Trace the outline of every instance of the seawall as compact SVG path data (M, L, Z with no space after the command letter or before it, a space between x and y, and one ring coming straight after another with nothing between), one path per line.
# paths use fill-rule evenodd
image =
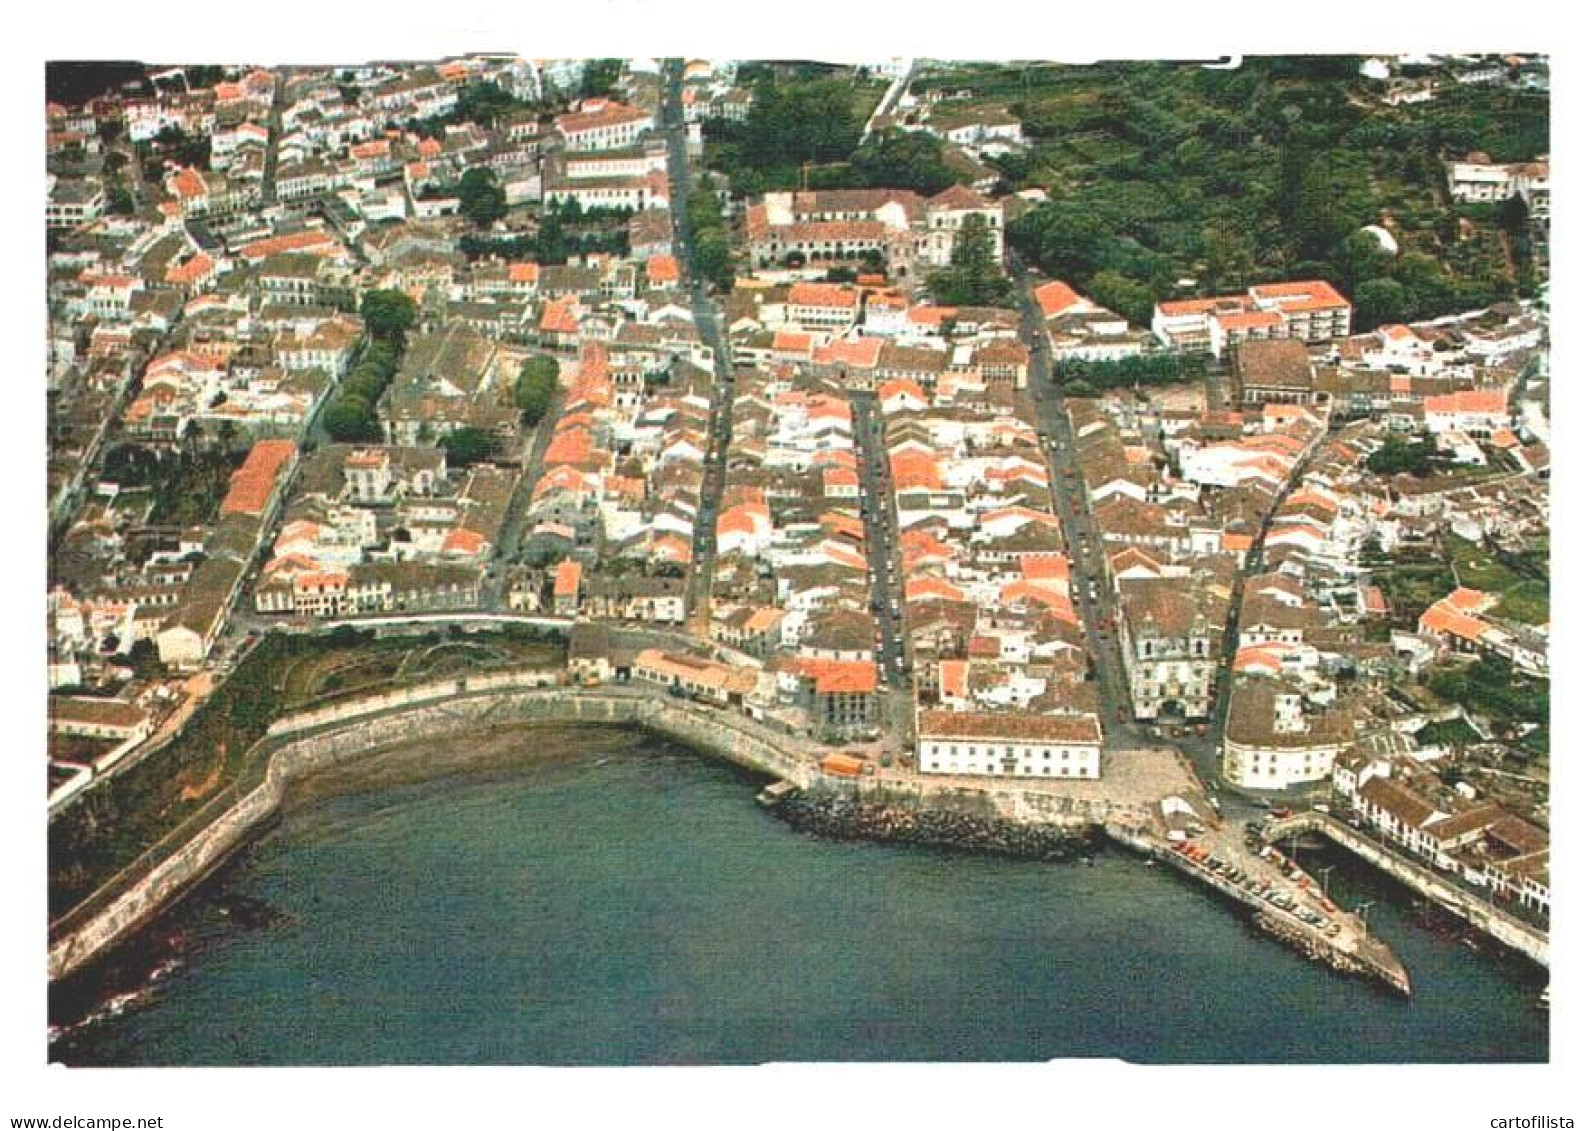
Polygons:
M774 733L746 719L652 693L615 688L547 686L555 673L534 671L443 680L280 718L248 754L244 774L228 804L214 812L200 811L193 827L180 827L51 926L48 965L50 979L60 979L82 968L153 918L243 845L277 813L293 783L348 765L399 744L433 741L440 759L457 756L447 741L463 730L489 727L588 724L640 727L747 768L807 787L821 776L806 743Z
M1303 812L1276 823L1267 832L1268 839L1275 843L1295 834L1314 833L1324 837L1463 920L1497 942L1545 968L1549 968L1549 934L1512 915L1477 894L1380 843L1372 837L1335 818L1316 812Z

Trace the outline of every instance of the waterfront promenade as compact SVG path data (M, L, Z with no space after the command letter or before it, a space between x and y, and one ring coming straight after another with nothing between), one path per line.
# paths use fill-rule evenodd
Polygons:
M81 968L144 924L219 865L275 816L293 786L312 776L358 768L380 752L404 745L431 743L436 771L465 768L469 754L456 735L471 730L562 725L638 726L804 789L841 793L882 804L984 813L1012 821L1105 830L1126 847L1163 859L1172 859L1159 804L1163 796L1185 797L1212 830L1220 826L1188 770L1171 750L1160 749L1123 763L1112 790L1102 782L1065 782L931 777L898 771L837 778L821 772L818 746L724 709L705 707L652 689L622 685L577 688L561 685L559 671L537 668L449 677L280 717L249 753L240 779L50 927L49 975L59 979ZM1338 914L1345 930L1339 941L1261 925L1315 957L1324 952L1357 951L1349 915ZM1266 879L1273 888L1289 882L1278 871ZM1220 890L1215 876L1185 873ZM1241 863L1256 870L1261 862L1245 853Z
M1492 900L1451 878L1413 861L1367 833L1319 811L1305 811L1271 824L1263 835L1272 843L1307 834L1319 834L1465 921L1489 937L1543 967L1549 967L1549 933L1495 905Z

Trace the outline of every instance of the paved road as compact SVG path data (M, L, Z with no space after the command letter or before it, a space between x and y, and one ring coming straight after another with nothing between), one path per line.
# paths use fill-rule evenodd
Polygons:
M867 140L880 119L891 112L907 89L917 65L917 60L910 60L903 74L893 81L868 119L861 134L860 142Z
M268 135L261 187L261 200L264 205L274 204L276 197L276 177L279 145L282 129L282 114L286 101L286 88L290 73L286 67L280 67L275 70L275 85L268 120Z
M682 278L689 289L694 322L704 343L714 351L716 379L712 397L703 491L695 526L694 561L688 584L689 626L700 635L708 635L710 619L710 580L714 571L716 552L716 522L725 485L725 465L730 443L732 408L735 398L735 372L721 330L719 311L704 282L693 275L693 245L687 208L691 185L686 150L686 133L681 102L682 60L672 58L665 63L662 128L667 144L675 252Z
M533 486L540 476L544 458L565 404L566 391L558 385L552 396L545 413L523 450L519 482L510 502L498 539L495 556L498 560L508 562L516 560L520 552L522 537ZM491 588L499 601L499 579Z
M906 687L900 614L902 606L902 569L894 503L885 456L881 419L873 395L865 393L849 393L849 400L853 410L854 438L859 457L861 504L866 530L865 538L871 578L871 607L880 627L878 659L884 681L897 688Z
M1029 392L1037 410L1037 423L1047 449L1055 510L1067 538L1072 565L1071 590L1089 644L1107 745L1114 748L1135 748L1158 740L1145 729L1134 726L1127 676L1114 630L1116 619L1115 598L1108 585L1103 545L1089 513L1088 500L1078 470L1070 424L1065 413L1062 394L1052 379L1049 345L1029 274L1015 256L1009 255L1011 274L1017 284L1022 336L1031 353Z

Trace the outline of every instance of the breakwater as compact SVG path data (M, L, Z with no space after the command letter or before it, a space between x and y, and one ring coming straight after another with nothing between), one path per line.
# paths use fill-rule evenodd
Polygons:
M1104 830L1112 840L1171 867L1197 883L1205 885L1226 900L1251 912L1251 921L1258 930L1309 958L1339 972L1374 980L1407 997L1412 993L1409 973L1390 948L1364 931L1363 924L1345 916L1341 921L1350 927L1336 940L1288 911L1276 908L1248 888L1207 870L1163 841L1141 829L1112 822Z
M1094 824L1087 822L1028 824L1001 817L913 805L865 801L842 793L824 791L792 795L774 806L774 812L798 830L838 840L861 840L1048 861L1069 860L1089 856L1100 843Z

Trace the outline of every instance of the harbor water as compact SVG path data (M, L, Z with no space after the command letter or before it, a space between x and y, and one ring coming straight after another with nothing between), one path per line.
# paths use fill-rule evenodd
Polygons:
M760 781L661 739L611 729L513 736L526 756L463 775L336 793L299 804L230 866L100 968L53 992L51 1060L84 1065L343 1064L675 1064L853 1060L1038 1060L1099 1056L1146 1063L1539 1061L1548 1057L1547 1018L1535 1005L1545 978L1522 964L1472 950L1458 931L1423 922L1411 904L1360 869L1339 868L1331 881L1339 902L1375 898L1369 921L1406 962L1415 982L1411 1001L1329 971L1254 933L1234 911L1174 874L1119 851L1103 851L1090 863L1054 864L817 839L797 832L752 802Z

